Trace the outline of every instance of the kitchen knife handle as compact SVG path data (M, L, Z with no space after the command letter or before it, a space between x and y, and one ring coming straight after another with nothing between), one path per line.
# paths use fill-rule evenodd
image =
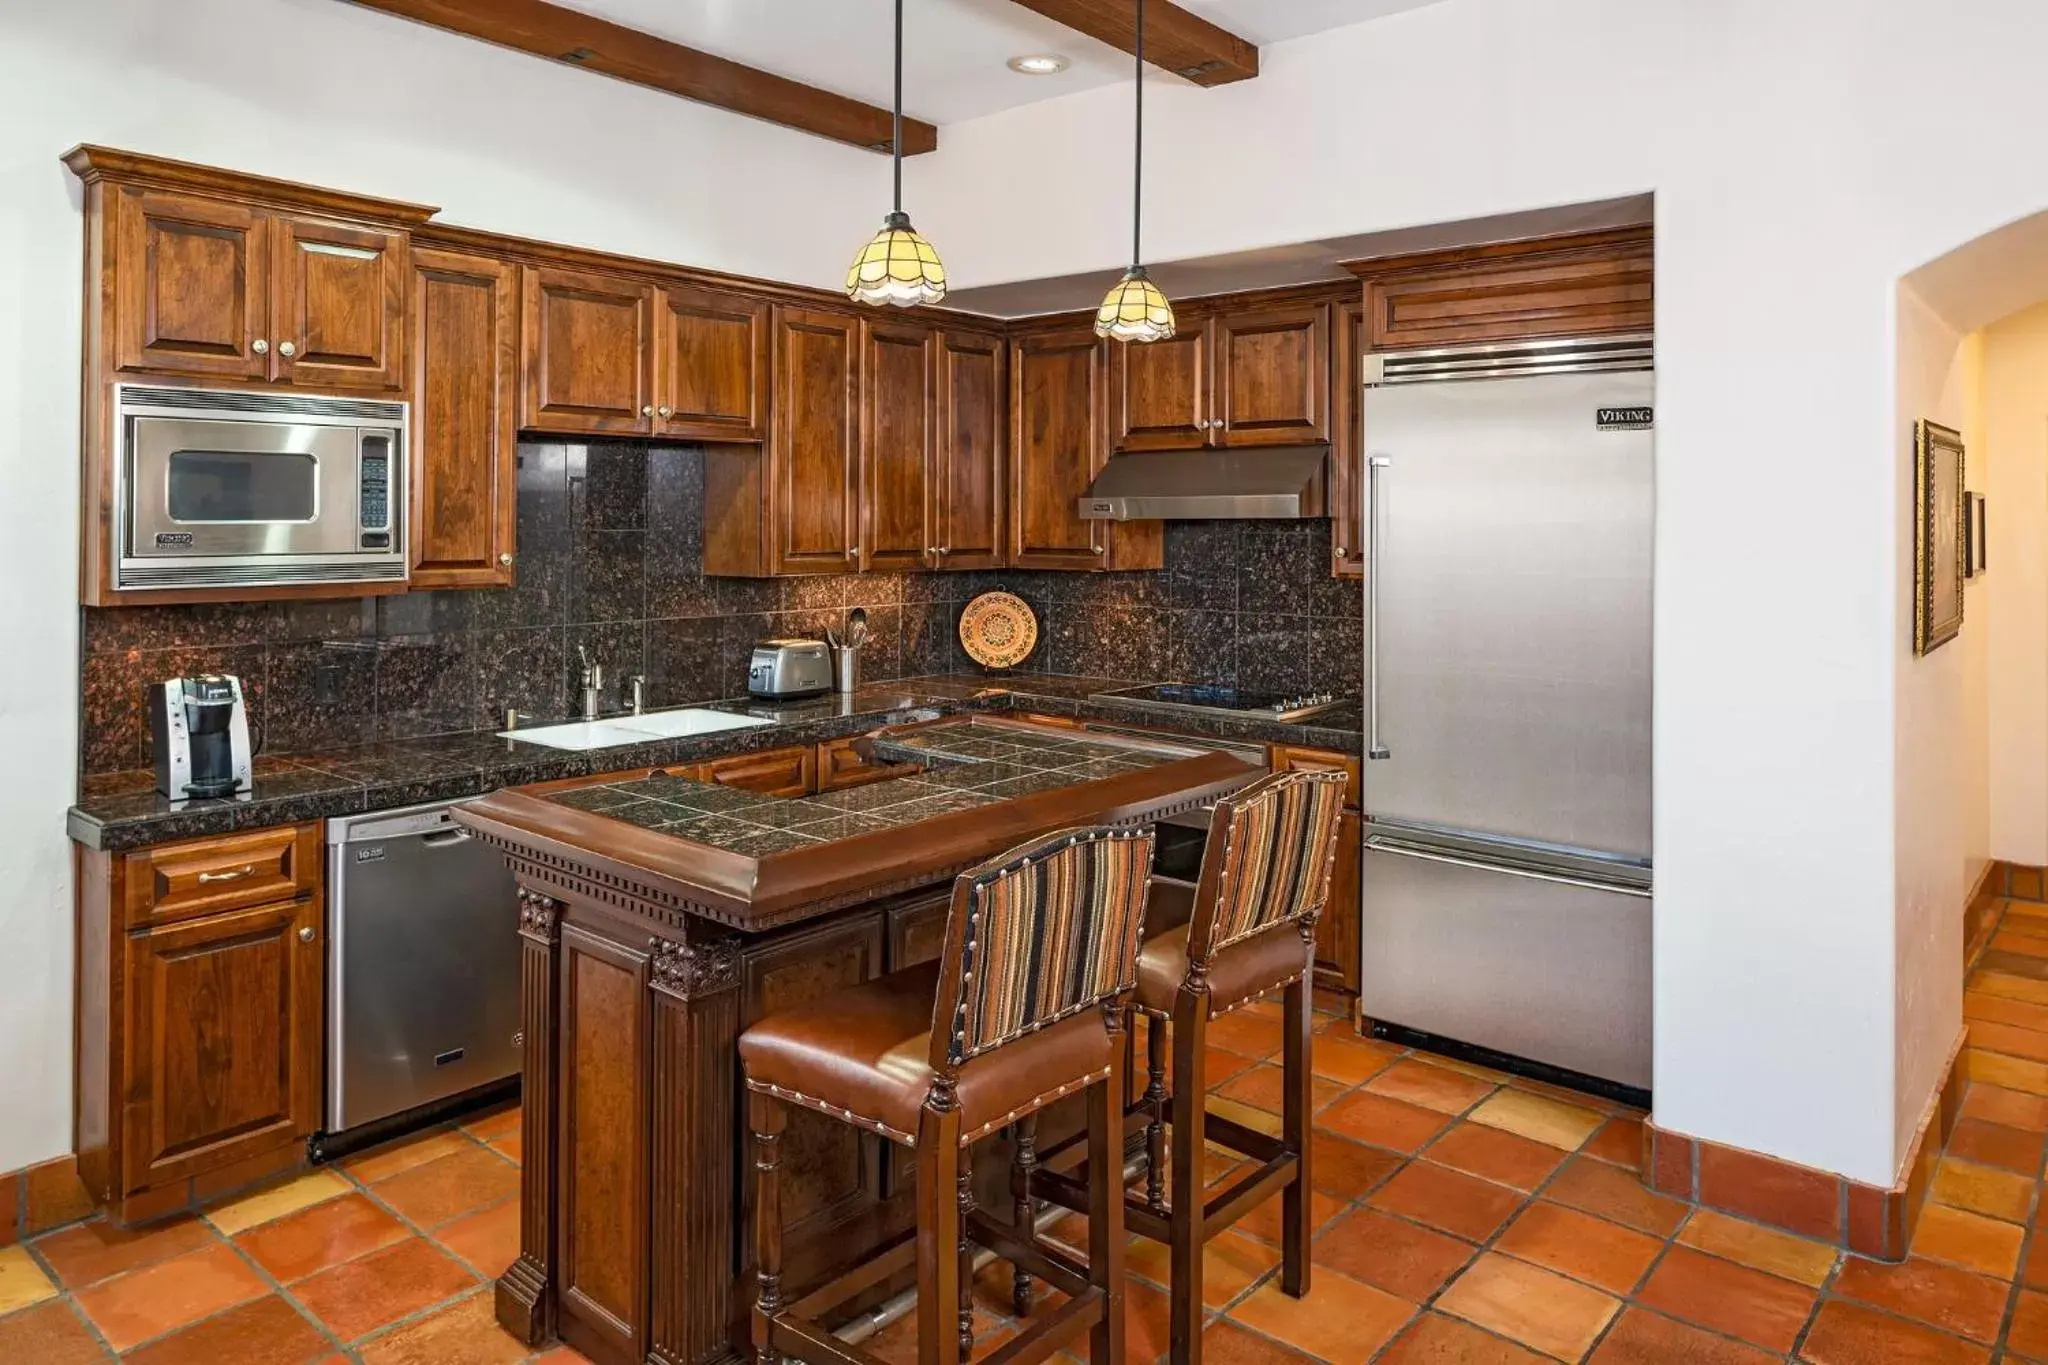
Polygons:
M1381 568L1381 538L1379 524L1380 471L1391 466L1391 457L1373 454L1367 461L1366 502L1363 520L1367 538L1367 623L1366 638L1367 660L1368 760L1384 760L1392 756L1381 735L1379 702L1380 654L1378 633Z

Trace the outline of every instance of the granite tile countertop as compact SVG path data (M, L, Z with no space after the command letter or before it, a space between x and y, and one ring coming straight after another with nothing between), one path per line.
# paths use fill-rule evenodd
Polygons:
M1266 719L1204 716L1124 700L1089 700L1091 694L1129 683L1060 675L943 675L865 687L853 694L782 703L729 699L705 704L773 723L745 729L577 753L479 731L257 759L253 791L234 798L172 802L156 794L148 771L91 777L67 817L68 837L95 850L123 851L164 842L466 797L527 783L689 763L704 758L834 739L894 724L964 711L1026 709L1043 714L1082 717L1220 739L1355 751L1360 739L1356 705L1317 717L1313 724L1285 724Z

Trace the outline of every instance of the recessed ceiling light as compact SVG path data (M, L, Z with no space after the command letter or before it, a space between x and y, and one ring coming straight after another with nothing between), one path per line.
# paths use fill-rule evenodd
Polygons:
M1014 57L1008 60L1007 65L1011 70L1028 75L1053 75L1065 70L1070 64L1069 58L1058 54L1033 54Z

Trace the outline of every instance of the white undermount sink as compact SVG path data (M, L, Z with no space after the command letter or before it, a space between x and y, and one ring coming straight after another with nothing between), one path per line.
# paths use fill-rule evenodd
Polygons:
M770 720L742 716L702 707L674 710L500 732L499 736L561 749L586 751L649 742L656 739L701 735L771 724Z

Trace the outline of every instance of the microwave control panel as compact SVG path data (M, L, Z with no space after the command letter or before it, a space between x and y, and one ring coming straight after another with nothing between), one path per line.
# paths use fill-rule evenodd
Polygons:
M359 517L362 549L388 549L391 544L390 486L391 444L389 436L367 434L362 438L359 470Z

